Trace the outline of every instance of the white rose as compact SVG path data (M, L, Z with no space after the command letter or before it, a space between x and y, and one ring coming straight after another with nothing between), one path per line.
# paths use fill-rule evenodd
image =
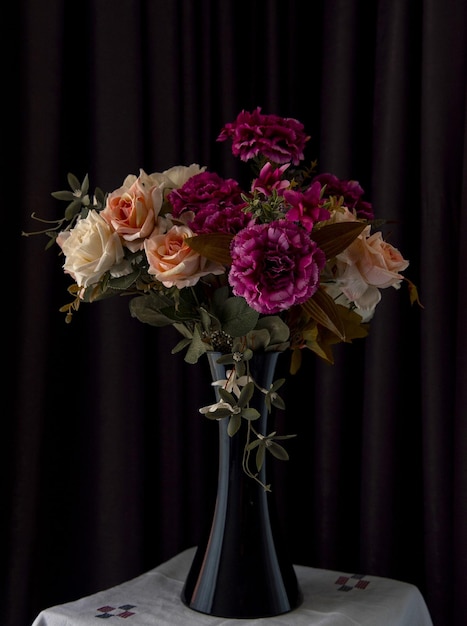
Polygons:
M203 172L206 170L206 166L200 166L194 163L189 166L181 166L183 165L174 166L160 173L152 173L149 177L153 182L153 183L158 185L166 191L171 191L180 187L183 186L188 179L195 175Z
M124 251L119 236L109 224L95 211L91 210L86 218L79 219L73 229L59 233L56 241L61 248L66 258L63 268L65 272L71 275L80 287L87 287L98 282L104 273L115 267L120 275L128 272L120 265L124 258Z

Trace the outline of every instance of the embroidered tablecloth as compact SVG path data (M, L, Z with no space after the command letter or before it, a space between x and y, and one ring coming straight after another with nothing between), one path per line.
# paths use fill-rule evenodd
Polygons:
M194 555L195 548L189 548L155 568L127 582L78 600L46 609L38 615L31 626L96 626L104 620L110 619L110 624L130 626L226 626L239 626L267 624L281 626L433 626L425 601L417 587L408 583L380 577L318 569L298 565L294 566L304 597L302 605L292 612L274 617L257 619L231 619L207 616L187 608L180 599L183 584Z

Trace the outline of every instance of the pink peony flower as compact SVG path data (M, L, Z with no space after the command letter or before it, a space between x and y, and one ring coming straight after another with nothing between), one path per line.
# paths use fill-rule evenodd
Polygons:
M374 219L372 204L361 199L364 193L363 189L357 181L353 180L342 180L333 174L327 173L323 173L314 177L312 182L319 182L322 186L326 185L324 194L324 198L331 196L343 196L345 205L351 210L355 210L358 218L365 219Z
M184 213L188 215L187 225L197 234L217 232L235 234L251 222L251 215L244 213L242 209L246 204L241 196L242 190L238 183L232 179L224 179L214 172L204 172L193 176L181 187L173 191L168 195L168 199L172 206L172 215L176 218L183 218Z
M330 217L329 211L322 206L323 202L321 198L321 186L319 182L315 182L310 185L306 191L285 190L283 195L285 200L291 205L286 215L286 219L300 222L308 232L311 232L314 224L319 221L327 221Z
M224 125L216 141L232 140L232 153L245 162L258 156L262 156L278 164L283 164L290 161L296 166L304 157L304 151L305 145L309 138L305 133L303 124L294 118L286 118L275 115L261 114L261 107L257 107L253 112L242 111L234 122Z
M256 191L260 192L265 196L270 196L275 189L278 193L286 189L290 186L290 181L286 179L281 179L286 170L290 167L290 163L287 163L278 168L274 168L270 162L267 162L262 168L257 178L253 180L251 188L252 192Z
M325 256L321 249L310 239L306 231L296 223L285 220L279 220L269 223L259 224L246 228L234 237L231 246L232 265L229 274L229 282L235 295L244 297L250 307L263 314L274 314L306 301L314 294L319 285L320 272L325 263Z

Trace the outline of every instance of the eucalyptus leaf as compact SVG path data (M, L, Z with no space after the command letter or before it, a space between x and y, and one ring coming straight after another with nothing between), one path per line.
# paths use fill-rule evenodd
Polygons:
M63 201L71 202L75 200L76 200L76 196L74 195L72 191L67 190L64 190L60 191L52 192L51 195L56 199Z
M270 336L270 344L283 344L289 340L290 332L288 325L278 316L267 316L259 318L254 330L259 330L264 329L268 331Z
M217 387L217 391L221 400L233 406L237 405L235 397L229 392L225 389L221 387Z
M82 204L80 199L74 199L66 208L65 213L65 217L67 221L71 221L80 211L82 207Z
M191 342L191 337L190 339L186 338L184 338L178 342L174 348L172 348L171 352L172 354L176 354L180 352L186 348Z
M238 402L238 406L242 407L242 408L246 406L253 396L255 388L253 382L249 382L242 388Z
M241 425L241 417L238 415L232 415L229 420L227 431L228 435L232 437L233 436L237 433Z
M68 172L67 176L67 180L70 187L73 191L76 191L81 190L81 184L79 180L74 174Z
M193 337L186 354L184 359L188 364L193 364L197 363L200 357L207 352L207 344L203 342L201 336L199 332L198 326L196 326L193 333Z
M289 456L286 450L280 445L273 441L270 441L268 446L267 447L268 451L276 458L280 460L289 460Z
M88 174L86 174L80 187L82 197L83 196L84 196L88 193L89 189L89 178Z
M231 416L232 415L230 410L226 408L219 408L214 411L205 413L204 416L208 418L208 419L215 420L223 419Z
M98 186L95 190L94 195L96 200L100 206L104 206L105 205L105 201L106 195Z
M173 320L159 312L159 310L151 305L151 299L147 296L140 296L134 298L130 301L129 306L131 316L136 318L143 323L158 327L163 327L172 324Z
M220 319L222 325L222 329L228 334L233 337L241 337L253 330L257 323L259 317L259 313L250 308L244 299L240 297L231 297L226 300L221 310Z
M252 421L256 420L261 416L260 412L255 409L251 407L247 407L242 410L242 417L248 421Z
M285 410L286 406L284 401L281 397L276 394L273 394L271 398L271 402L273 406L279 409L284 410Z
M140 276L140 271L139 270L130 273L126 275L109 279L108 283L110 287L116 290L124 291L130 288Z
M261 441L262 445L259 445L256 454L256 466L258 471L260 471L263 465L265 456L265 445Z

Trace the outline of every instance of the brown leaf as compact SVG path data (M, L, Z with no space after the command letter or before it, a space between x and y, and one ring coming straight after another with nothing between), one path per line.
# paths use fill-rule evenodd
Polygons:
M194 250L208 259L226 266L230 265L232 260L230 253L230 244L233 238L233 235L222 233L212 233L208 234L202 234L185 239L186 243Z
M310 299L305 302L301 306L311 318L338 336L341 341L345 341L345 331L339 311L334 301L326 292L323 288L319 288Z
M341 222L325 225L312 231L311 237L323 251L327 259L332 258L347 248L368 225L362 222Z

